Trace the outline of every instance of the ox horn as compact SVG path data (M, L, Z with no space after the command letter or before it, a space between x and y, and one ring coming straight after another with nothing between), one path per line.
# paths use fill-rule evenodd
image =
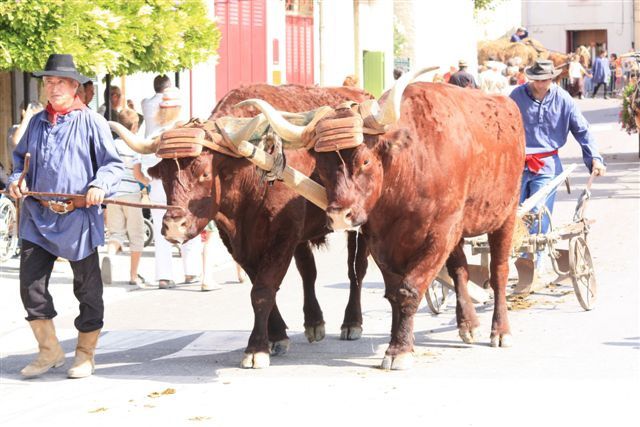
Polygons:
M266 101L259 99L249 99L236 104L237 107L252 105L256 107L262 111L262 115L267 119L274 130L282 139L292 143L288 148L301 148L302 136L306 126L299 126L291 123L284 118L283 114L278 111ZM292 114L286 113L290 116L296 116Z
M118 134L127 144L131 149L141 154L150 154L155 152L160 139L159 137L153 138L155 139L146 140L134 134L118 122L108 121L109 125L112 131Z
M405 73L398 79L390 91L386 99L386 101L377 113L374 112L374 118L382 126L396 123L400 116L400 107L404 89L418 77L423 74L438 69L438 66L433 66L420 69L413 73ZM378 104L375 101L373 105Z

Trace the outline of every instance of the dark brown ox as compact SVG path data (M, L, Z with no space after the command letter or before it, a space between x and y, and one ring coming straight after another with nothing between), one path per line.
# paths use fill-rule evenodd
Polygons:
M384 369L405 369L411 365L413 345L413 318L423 294L445 263L450 275L454 280L458 298L456 312L460 336L467 342L474 342L474 329L480 324L467 291L468 271L463 248L463 238L487 233L491 249L490 282L494 292L495 304L491 332L491 346L509 346L511 339L505 295L512 236L524 157L524 130L517 105L507 97L486 95L448 85L415 82L407 87L398 109L391 100L400 98L392 92L383 108L391 119L380 123L389 125L384 134L377 136L365 135L365 142L353 148L315 154L319 175L328 195L330 224L334 229L361 226L372 254L384 277L386 290L385 295L392 307L391 340L382 363ZM355 115L351 109L341 109L325 119Z
M286 326L276 306L276 293L293 257L302 276L305 293L304 309L305 321L305 334L310 342L324 338L324 322L321 310L315 297L314 286L317 273L310 243L321 244L329 231L325 212L310 203L280 182L271 185L261 182L252 163L247 160L234 158L205 148L199 157L174 160L163 160L149 172L162 179L169 204L185 207L186 213L176 210L166 212L163 223L163 233L171 240L187 240L199 235L210 219L214 219L226 248L247 273L252 283L251 300L255 316L254 326L242 362L243 367L261 368L269 365L269 354L282 354L287 350L289 341L286 332ZM367 92L352 88L311 88L295 85L276 87L265 85L255 85L234 90L224 97L215 109L210 120L232 113L236 116L252 116L259 112L251 107L232 110L231 105L248 98L258 97L269 100L276 108L291 111L305 111L324 105L334 106L348 100L360 102L372 98ZM351 291L341 332L341 339L358 339L362 330L362 318L360 304L360 288L366 271L368 253L364 240L360 235L359 250L355 255L356 234L349 237L349 273ZM313 157L305 150L287 153L287 164L307 175L313 172L315 165Z

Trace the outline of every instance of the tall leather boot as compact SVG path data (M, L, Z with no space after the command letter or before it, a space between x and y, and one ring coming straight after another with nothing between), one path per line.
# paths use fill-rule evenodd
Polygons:
M49 319L43 320L33 320L29 322L30 326L39 345L39 353L37 358L27 366L21 370L21 374L25 377L34 377L42 374L46 372L51 368L56 368L65 364L65 354L56 336L53 320Z
M79 332L74 362L72 366L68 371L68 378L84 378L92 375L95 369L94 356L98 338L101 330L99 329L91 332Z

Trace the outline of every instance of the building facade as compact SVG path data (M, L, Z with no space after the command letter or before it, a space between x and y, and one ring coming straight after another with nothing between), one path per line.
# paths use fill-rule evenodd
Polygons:
M595 0L570 0L572 1L538 2L522 1L522 17L523 23L529 31L529 35L538 40L549 49L565 52L571 52L581 45L589 47L592 51L592 58L601 47L610 53L621 54L635 49L634 34L635 21L639 18L633 14L638 1L617 0L613 1Z

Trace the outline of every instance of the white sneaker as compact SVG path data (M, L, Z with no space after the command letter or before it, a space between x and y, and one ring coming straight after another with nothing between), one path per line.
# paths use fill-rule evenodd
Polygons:
M217 283L218 282L208 283L204 283L204 281L201 285L201 291L205 292L208 291L218 290L222 289L222 286Z

